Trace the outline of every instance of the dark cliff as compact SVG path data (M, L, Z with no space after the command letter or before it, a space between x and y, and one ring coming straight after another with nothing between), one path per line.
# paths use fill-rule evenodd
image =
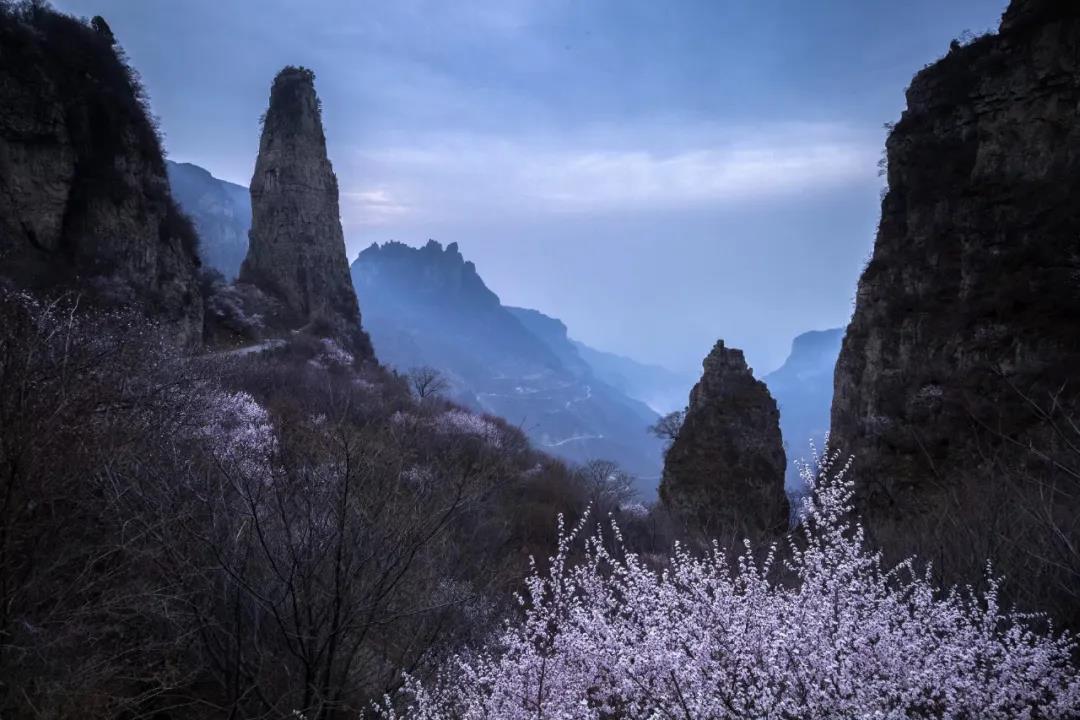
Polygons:
M241 282L250 283L282 301L293 316L291 325L314 324L346 341L352 351L370 358L370 343L360 327L360 313L349 270L340 218L337 180L328 157L321 117L321 106L314 89L314 74L305 68L287 67L276 76L271 89L269 106L264 118L258 158L251 185L252 220L248 252L238 276Z
M1080 415L1080 152L1080 2L1013 2L998 32L965 45L954 43L948 55L916 75L907 94L907 108L887 140L888 184L873 255L860 280L855 309L836 368L832 421L833 445L856 456L857 503L876 539L895 552L926 551L957 578L981 574L980 564L1000 550L1002 537L1016 543L1048 530L1044 552L1050 552L1052 529L1001 525L1029 517L1075 516L1076 505L1056 490L1059 457L1076 438L1073 423ZM1017 560L1016 572L1023 575L1026 563Z
M186 343L199 339L203 308L196 280L198 264L196 233L171 198L160 141L148 112L141 87L104 21L96 17L91 25L36 5L0 6L0 268L18 284L36 290L73 289L90 301L139 307L155 317L174 324Z
M726 348L720 340L704 361L702 378L692 389L683 426L666 454L660 496L669 509L692 529L708 537L717 537L727 543L746 537L754 539L773 537L784 532L788 525L789 505L784 490L786 461L779 426L779 411L765 384L754 378L740 350Z

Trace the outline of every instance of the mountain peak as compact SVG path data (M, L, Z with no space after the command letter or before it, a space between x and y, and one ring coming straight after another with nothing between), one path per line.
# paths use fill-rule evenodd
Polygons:
M240 280L257 286L282 300L294 315L297 323L327 322L358 354L371 356L370 346L360 327L360 312L351 282L340 218L337 180L328 157L321 119L321 107L314 88L314 73L306 68L287 66L274 79L263 127L258 158L251 184L252 220L248 253L240 271Z

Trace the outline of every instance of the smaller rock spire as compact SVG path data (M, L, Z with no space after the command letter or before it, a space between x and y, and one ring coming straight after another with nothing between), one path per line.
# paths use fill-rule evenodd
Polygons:
M691 529L707 537L730 541L745 537L756 539L775 537L787 529L789 507L784 488L786 461L779 425L779 414L776 404L765 385L754 378L741 350L726 347L721 339L703 361L703 375L691 392L685 420L667 455L659 491L664 504Z

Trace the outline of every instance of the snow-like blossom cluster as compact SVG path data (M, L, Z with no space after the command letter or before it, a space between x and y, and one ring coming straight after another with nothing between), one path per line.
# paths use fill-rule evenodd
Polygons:
M630 502L621 504L619 507L620 512L630 517L637 519L643 519L649 515L649 509L644 503L637 501L639 502Z
M503 439L503 433L497 424L481 416L457 409L452 409L440 414L434 421L434 428L438 433L452 435L470 435L479 438L486 443L494 447L501 447Z
M1072 637L1037 630L1036 618L1008 613L1001 607L995 589L977 598L968 590L941 590L907 563L891 568L866 548L861 527L851 520L851 486L843 469L830 476L837 456L829 458L806 503L804 524L784 564L774 549L759 563L748 552L731 563L719 547L703 558L678 549L666 571L652 570L633 554L613 553L597 534L587 541L584 561L569 563L569 552L585 525L564 533L548 573L534 571L526 586L523 621L507 624L489 650L454 658L437 683L407 682L403 707L386 701L384 718L481 720L643 718L981 718L1074 718L1080 716L1080 678L1069 657L1076 647ZM774 580L785 565L790 574L785 582Z
M397 409L390 417L390 421L393 425L400 426L408 426L415 425L417 420L416 416Z
M247 474L254 475L267 470L266 464L276 446L276 435L268 412L247 392L220 392L214 396L208 404L206 415L200 434L210 440L216 457L221 461L235 465Z
M322 364L329 366L336 365L346 367L350 366L354 360L354 356L343 348L337 341L331 338L323 338L321 342L322 350L320 357Z

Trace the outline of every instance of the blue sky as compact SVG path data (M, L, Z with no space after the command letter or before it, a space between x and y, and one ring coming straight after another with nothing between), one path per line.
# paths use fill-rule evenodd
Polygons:
M881 185L877 170L886 122L897 119L911 75L944 53L953 36L995 28L1006 0L486 0L450 2L439 0L54 0L58 8L79 15L103 14L144 79L171 158L201 165L220 177L247 185L258 148L258 124L274 73L287 63L315 69L332 162L337 170L350 259L372 241L456 242L505 303L534 307L563 319L577 338L606 350L694 371L717 337L743 349L760 375L781 363L794 334L846 324L859 272L873 242Z

